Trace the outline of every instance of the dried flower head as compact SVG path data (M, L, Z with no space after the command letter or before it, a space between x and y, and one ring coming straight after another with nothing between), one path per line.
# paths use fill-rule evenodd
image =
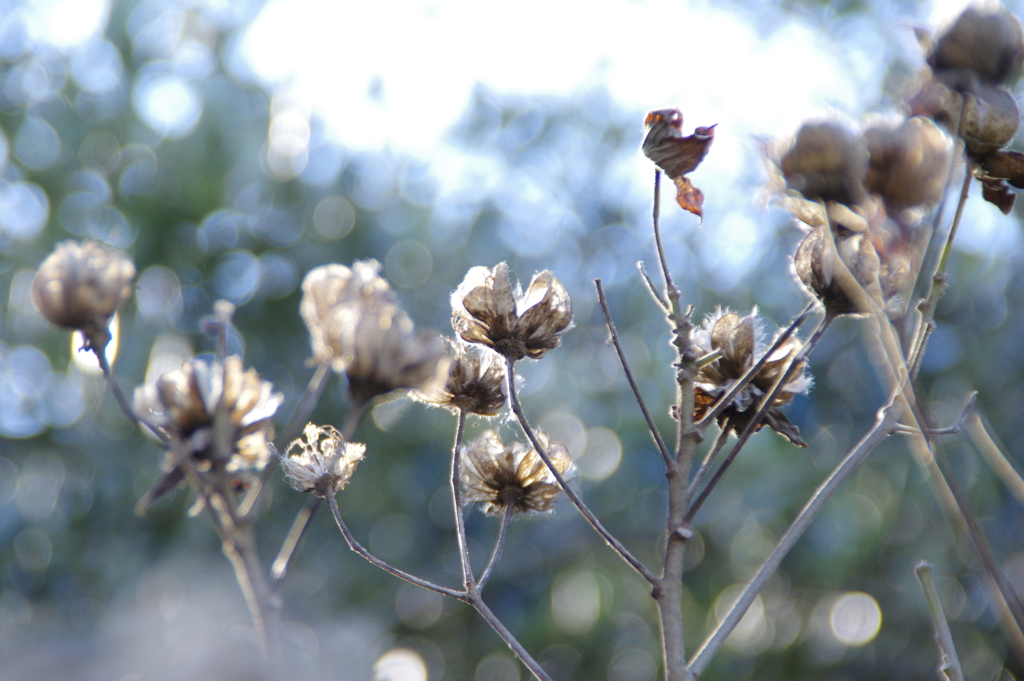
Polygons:
M334 370L346 373L353 399L363 402L400 389L428 389L443 378L447 367L446 353L438 335L431 331L415 329L412 321L401 308L392 290L378 274L379 264L374 261L354 262L352 269L336 264L314 269L305 277L300 311L311 333L314 362L329 362Z
M708 316L702 327L694 332L693 341L698 350L706 354L721 349L722 355L717 361L700 368L695 380L695 419L701 419L767 351L760 320L755 309L750 315L742 317L735 313L719 310ZM738 434L745 429L757 410L761 400L789 368L790 364L802 348L802 342L793 335L777 349L748 384L719 415L718 423ZM814 382L806 372L806 364L802 361L789 380L784 383L769 407L762 425L767 424L797 446L807 446L800 437L798 428L790 422L780 409L797 395L807 392Z
M931 119L920 117L912 117L896 127L872 127L865 131L865 140L870 156L866 182L866 189L881 196L889 208L904 208L934 203L940 200L945 188L953 146L952 141Z
M153 382L137 389L134 398L134 410L141 420L162 430L180 443L199 469L234 472L244 469L263 469L271 456L267 442L273 437L272 417L284 398L280 393L274 393L270 383L259 378L254 369L244 371L240 357L230 356L222 363L192 359L183 362L180 369L165 373ZM170 451L167 461L168 473L146 497L151 500L172 489L184 476ZM221 410L225 413L227 433L216 433L217 414Z
M355 261L351 268L338 264L330 264L313 269L305 277L302 286L303 295L300 305L300 312L310 332L314 361L318 363L330 362L335 372L342 372L353 359L352 348L344 344L345 326L351 319L337 313L346 307L377 309L397 304L397 298L388 283L378 275L380 265L375 260Z
M320 497L335 494L347 485L359 461L363 459L366 448L365 444L346 442L340 432L332 426L318 426L309 422L304 429L305 442L300 438L293 441L280 461L287 480L293 488L301 492L310 492Z
M487 417L497 416L507 401L506 367L502 357L489 348L455 339L443 338L450 361L447 378L443 384L437 383L431 390L414 392L413 396L423 402L448 409L454 413L461 411Z
M547 351L560 346L560 335L572 327L571 302L567 291L549 270L535 274L525 294L518 287L513 291L506 263L500 263L492 269L480 266L471 268L452 296L452 324L459 336L467 342L486 345L505 357L514 361L527 357L539 360Z
M784 175L789 188L798 192L805 198L813 201L819 199L849 204L856 203L864 195L863 180L866 170L867 153L861 140L843 125L833 121L816 123L805 123L798 132L793 145L779 160L779 167Z
M558 483L535 450L528 444L516 441L506 446L495 431L489 430L482 434L470 445L461 446L463 499L467 503L484 503L483 510L490 515L499 515L511 506L513 513L534 512L546 512L552 510L560 492ZM564 445L550 441L546 433L537 430L536 436L557 470L566 479L573 477L574 467L569 452Z
M871 307L863 297L868 296L881 307L883 303L879 280L881 265L880 258L868 235L862 232L851 232L840 227L831 236L822 226L812 230L800 244L794 258L794 269L798 278L810 293L822 303L828 313L833 315L854 314L867 314ZM842 270L844 266L852 275L853 280L845 276Z
M80 242L69 240L58 243L53 252L41 264L32 285L32 297L39 310L53 323L62 327L82 330L88 334L105 330L112 317L131 294L131 284L136 272L133 262L124 252L98 241Z
M995 85L1006 85L1017 75L1024 55L1024 31L1019 20L1010 12L1001 6L989 7L972 6L965 9L956 20L936 41L928 61L936 74L950 82L958 81L962 87L970 87L971 81Z

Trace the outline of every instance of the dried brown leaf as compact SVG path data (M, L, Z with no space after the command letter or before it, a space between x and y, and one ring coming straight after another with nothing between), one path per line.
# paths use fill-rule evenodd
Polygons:
M650 112L645 121L646 134L642 146L644 154L666 173L677 186L677 203L684 209L702 218L703 193L685 176L696 169L706 155L714 138L714 126L696 128L694 134L684 137L681 131L683 117L679 109L663 109Z

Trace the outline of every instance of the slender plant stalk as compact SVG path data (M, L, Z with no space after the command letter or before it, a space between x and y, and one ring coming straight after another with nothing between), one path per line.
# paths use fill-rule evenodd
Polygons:
M489 561L477 583L478 590L482 591L490 576L497 562L501 557L509 525L515 509L514 505L507 505L503 514L498 536Z
M927 602L932 620L935 640L939 651L939 662L936 668L940 678L949 681L964 681L963 672L956 651L951 632L938 595L932 579L932 565L922 561L915 568L915 572Z
M803 363L823 337L834 319L832 315L826 315L807 342L776 381L772 388L760 402L758 409L738 438L736 443L701 492L687 509L684 525L689 527L697 513L751 436L756 432L767 415L777 394L793 377L798 370L802 370Z
M742 593L722 620L697 652L690 664L691 671L699 676L714 656L786 556L831 496L848 477L893 430L903 412L903 407L895 394L880 411L875 424L817 489L776 544L772 551L750 581Z
M637 383L630 368L616 330L606 298L601 279L596 279L595 283L599 302L603 312L612 342L634 396L647 424L650 433L667 466L672 466L672 457L660 433L648 408Z
M483 618L505 642L522 663L526 666L538 681L551 681L550 677L535 659L531 656L517 639L503 624L484 602L474 588L471 603Z
M687 488L687 505L697 489L698 489L726 443L730 433L730 423L728 419L722 426L722 429L714 444L705 457L700 467Z
M352 550L375 566L409 583L464 602L471 602L472 600L466 592L435 584L397 568L378 558L360 544L351 533L341 515L337 503L336 496L328 495L327 499L339 529Z
M572 503L596 531L622 558L649 582L653 584L658 578L626 549L624 545L607 530L572 488L568 484L551 460L546 450L537 438L524 413L515 388L515 362L507 359L507 381L512 409L520 426L536 451Z
M663 298L661 293L657 289L657 287L646 270L643 262L639 260L637 267L648 292L658 305L662 312L667 314L670 310L669 305Z
M455 439L453 446L450 482L456 526L457 540L464 585L467 590L473 583L474 577L469 554L466 536L461 489L461 448L466 417L466 411L459 409Z
M311 521L321 501L319 497L312 496L298 512L286 537L272 564L271 578L276 589L287 574L289 564L308 530ZM369 406L369 402L361 401L352 405L342 430L342 436L345 442L351 440Z
M1024 506L1024 479L1013 464L1004 453L1004 449L991 434L986 422L979 414L973 413L967 421L967 428L971 441L1020 504Z

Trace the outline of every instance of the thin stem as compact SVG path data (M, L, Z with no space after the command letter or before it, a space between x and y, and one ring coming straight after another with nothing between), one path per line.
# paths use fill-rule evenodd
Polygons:
M1004 449L996 439L992 436L985 420L978 414L974 412L969 419L967 425L967 432L973 444L982 454L985 459L1020 504L1024 505L1024 479L1007 456Z
M653 218L653 227L657 253L665 284L666 298L670 304L670 308L673 313L678 313L678 306L680 295L672 279L662 241L660 229L660 189L661 173L660 169L656 168L654 181Z
M502 518L499 534L490 558L486 567L478 581L478 589L482 591L490 576L494 567L501 556L506 538L508 528L516 506L509 504L505 509Z
M950 681L964 681L963 672L956 651L951 632L936 589L932 579L932 565L922 561L915 568L915 573L920 584L930 611L933 627L935 640L939 651L939 662L937 669L939 676Z
M718 402L694 427L701 431L706 430L718 417L749 384L779 348L788 340L810 315L815 307L815 303L811 302L804 309L776 339L771 346L747 372L743 375Z
M747 425L728 455L688 510L683 524L688 527L712 491L717 485L737 455L752 435L756 432L767 415L777 394L792 378L796 371L801 369L803 363L821 339L835 318L827 313L808 341L776 381L773 387L760 402L758 409Z
M766 583L830 497L849 476L867 457L881 441L891 433L903 411L903 405L897 402L897 392L879 413L875 424L817 489L776 544L772 551L752 578L743 592L691 661L690 668L695 675L700 675L758 595Z
M654 584L658 578L626 549L601 523L572 488L568 484L551 460L546 450L539 441L529 425L516 392L515 377L515 364L513 360L507 359L507 372L508 388L512 409L522 429L536 451L572 503L590 524L621 557L649 582Z
M606 298L601 279L595 279L595 284L597 291L598 299L604 315L611 340L638 405L647 423L649 431L667 466L672 466L672 457L658 429L642 395L630 368L625 354L620 342L612 316Z
M668 303L663 299L662 295L658 292L657 287L646 270L643 261L638 261L637 266L646 287L652 297L664 313L669 313L670 309Z
M709 451L693 479L687 488L687 504L704 479L726 443L730 432L731 425L728 419L722 426L722 429L712 448Z
M538 681L552 681L540 665L526 650L522 645L489 608L477 593L475 597L471 597L470 603L504 641L520 660L530 671Z
M329 376L329 368L327 364L319 364L278 440L278 448L283 451L296 436L318 401L327 383ZM240 515L246 516L254 509L266 483L276 469L277 464L276 459L271 459L245 496L239 506Z
M469 555L465 529L461 488L461 445L463 440L466 412L460 409L457 419L457 428L453 447L450 482L455 516L457 539L464 584L467 589L473 584L473 572Z
M418 577L392 566L375 556L361 545L350 532L343 520L338 507L336 498L332 493L327 498L336 522L339 528L351 549L372 564L398 578L415 585L458 600L472 603L471 597L465 592L438 585Z
M274 587L278 587L287 573L288 566L308 530L310 521L321 501L320 497L312 496L297 514L287 536L272 564L272 576ZM365 414L369 405L367 401L361 401L354 404L347 417L342 430L342 439L347 442L351 440L362 418Z
M133 423L137 425L144 425L160 439L166 445L168 441L166 434L160 429L154 427L143 421L138 417L120 386L105 355L105 350L110 341L110 335L108 330L104 328L99 332L85 334L86 342L86 348L93 353L97 360L109 388L124 415Z

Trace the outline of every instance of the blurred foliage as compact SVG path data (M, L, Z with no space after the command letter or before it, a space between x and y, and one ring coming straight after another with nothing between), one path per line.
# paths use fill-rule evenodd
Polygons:
M104 34L67 50L36 39L26 26L24 2L0 3L0 292L6 302L0 329L0 678L253 678L260 666L245 635L245 607L205 517L192 518L184 489L137 518L134 503L159 475L159 449L129 425L99 378L78 368L68 335L44 323L27 295L34 269L59 239L98 237L132 253L140 273L136 298L123 310L116 373L129 389L144 382L152 360L182 352L211 353L214 343L199 330L219 297L237 304L235 348L286 396L280 427L310 377L308 334L298 315L299 281L315 265L376 257L417 324L447 329L450 294L469 267L506 261L520 278L551 268L572 293L577 322L560 349L524 366L523 398L532 419L580 456L582 495L612 531L649 566L659 555L665 504L662 466L610 349L591 280L603 278L629 358L664 431L671 432L672 371L666 327L635 272L638 259L653 263L648 199L623 172L636 156L643 112L625 110L600 88L562 97L512 96L480 87L445 143L462 160L460 181L450 183L425 162L392 151L360 152L328 141L317 118L307 119L309 146L290 155L268 142L272 96L228 69L232 39L259 10L254 4L196 6L143 0L114 4ZM933 561L968 679L997 679L1002 666L1022 672L1008 657L974 556L943 518L904 445L889 439L827 507L757 603L762 620L752 621L706 672L706 679L925 678L936 663L928 615L911 570L920 558ZM688 647L696 647L731 588L747 579L812 490L871 423L884 397L861 343L858 320L842 320L811 359L817 388L787 409L811 446L799 451L768 431L757 436L699 517L686 587ZM646 585L603 545L572 508L562 502L552 516L516 520L486 597L495 611L558 679L655 679L660 662L657 617ZM317 519L281 591L296 676L369 679L374 660L395 645L413 649L427 661L431 679L516 679L504 645L469 609L396 581L350 553L325 512ZM355 534L382 558L430 579L453 585L460 579L446 482L454 418L402 400L379 406L356 434L368 453L339 502ZM922 374L923 390L937 423L953 421L969 389L981 390L979 406L1011 454L1022 451L1024 283L1021 251L958 252ZM806 303L787 261L800 235L780 212L756 214L760 253L736 272L718 254L735 237L714 218L737 200L703 186L710 198L706 225L667 215L667 246L683 295L702 315L720 304L744 310L755 304L780 326ZM955 435L943 446L1014 584L1024 589L1021 511L964 437ZM831 634L828 609L840 594L863 590L882 605L882 634L863 647L842 646ZM303 500L277 476L260 522L261 549L268 564ZM484 564L498 523L471 509L467 516L474 561ZM312 419L340 425L348 407L345 386L334 377ZM846 3L856 21L878 3ZM751 197L761 179L749 171L740 180ZM798 3L805 12L826 3Z

